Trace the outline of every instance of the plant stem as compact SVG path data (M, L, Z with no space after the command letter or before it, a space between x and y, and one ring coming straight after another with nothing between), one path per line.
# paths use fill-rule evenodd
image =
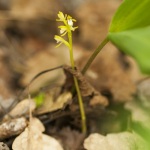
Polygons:
M86 117L84 107L82 98L81 93L79 87L78 81L76 77L75 76L73 77L76 90L78 98L79 106L81 115L82 129L82 133L86 133L87 129L86 122ZM73 55L72 39L72 33L70 32L68 32L68 36L70 47L70 58L72 69L75 70L75 65Z
M74 77L75 88L76 88L78 99L81 116L82 126L82 133L86 133L87 129L86 122L86 117L84 107L82 98L81 93L79 87L78 81L76 77Z
M109 41L108 37L106 37L102 42L93 53L88 60L86 64L82 70L82 74L85 74L87 70L97 55L101 50Z

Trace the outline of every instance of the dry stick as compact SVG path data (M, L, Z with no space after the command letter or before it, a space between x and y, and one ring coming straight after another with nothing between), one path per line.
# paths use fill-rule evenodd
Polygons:
M31 99L30 90L30 86L35 79L36 79L43 74L44 74L51 71L62 68L64 66L60 66L50 69L45 70L39 73L34 77L33 78L30 82L27 87L28 93L28 97L31 104ZM30 122L32 118L32 114L30 106L29 107L29 116ZM30 104L29 103L29 105L30 105Z
M81 70L82 74L85 74L88 69L93 61L94 61L95 58L101 50L109 41L108 37L106 37L102 42L93 53L88 60L86 64L82 70L82 72Z
M26 90L27 90L29 94L29 87L33 82L33 81L39 77L40 76L51 71L63 68L63 65L62 65L54 68L53 68L45 70L39 73L33 77L29 83L23 90L23 91L20 92L18 96L19 98L23 95ZM9 108L10 111L20 100L18 100L18 97L11 105ZM29 95L28 94L28 96L29 96Z
M43 74L45 74L46 73L54 70L63 68L63 65L53 68L45 70L39 73L35 76L34 76L28 85L29 87L33 81Z
M31 133L32 135L31 130L31 125L32 117L31 104L31 99L30 90L30 86L28 86L28 92L29 106L29 121L28 130L29 128L28 133L28 149L31 150L31 135L32 137Z

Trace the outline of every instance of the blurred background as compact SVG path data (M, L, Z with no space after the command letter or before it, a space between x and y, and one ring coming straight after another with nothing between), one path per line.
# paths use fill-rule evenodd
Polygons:
M16 96L16 92L27 85L32 78L38 73L43 70L55 67L64 64L68 62L68 52L67 48L63 46L55 49L56 43L54 37L55 34L59 34L57 28L58 24L56 21L57 15L59 11L72 15L77 21L76 26L80 27L74 33L74 50L75 59L77 59L83 55L82 52L85 50L89 51L95 49L102 40L106 35L108 28L109 23L114 12L119 5L122 0L55 0L0 0L0 99L8 99ZM40 83L38 87L33 90L37 90L41 84L49 79L49 75L44 79L42 78ZM54 77L56 74L50 76Z
M73 34L73 39L74 55L77 67L78 66L81 70L84 65L91 54L106 36L112 16L120 4L122 0L47 0L0 0L0 102L3 107L7 107L18 95L19 91L26 87L35 75L44 70L56 67L65 64L69 64L69 53L67 48L63 45L55 49L56 43L54 39L54 35L59 34L58 27L56 20L58 12L61 11L70 15L78 21L74 25L79 27ZM119 102L127 101L134 94L136 89L134 84L141 76L137 67L134 61L126 56L109 43L96 59L88 71L86 76L95 88L105 96ZM37 80L31 88L31 92L36 93L42 86L54 83L59 79L63 83L64 76L61 69L44 75Z

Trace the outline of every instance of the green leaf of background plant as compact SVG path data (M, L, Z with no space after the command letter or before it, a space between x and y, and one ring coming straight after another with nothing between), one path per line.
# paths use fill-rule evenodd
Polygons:
M135 58L140 67L141 70L145 73L150 73L150 23L150 10L149 12L150 6L150 0L124 0L116 12L113 18L109 28L109 32L108 36L109 40L123 51L127 54Z
M150 27L144 27L146 28L142 28L133 30L123 31L124 32L109 33L108 36L109 38L116 46L127 54L133 57L138 63L142 71L146 73L150 73Z
M123 2L117 10L112 20L109 30L109 32L117 32L132 29L145 27L149 25L150 25L150 0L124 0Z
M38 107L42 105L44 101L45 95L44 93L39 93L41 94L37 95L34 99L36 103L37 108Z

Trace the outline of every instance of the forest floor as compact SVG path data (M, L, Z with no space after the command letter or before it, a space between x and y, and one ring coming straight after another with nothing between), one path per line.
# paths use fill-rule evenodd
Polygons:
M48 150L62 149L67 150L80 150L84 149L93 150L99 150L95 145L100 146L104 150L109 150L111 140L118 144L118 147L122 145L127 145L127 150L134 145L133 149L137 150L136 147L143 150L144 148L142 143L149 141L150 126L149 111L150 104L149 99L150 79L140 72L136 63L133 59L127 56L110 43L106 45L94 61L84 76L80 73L92 53L106 36L111 19L115 11L121 3L121 0L88 0L84 1L78 0L74 1L48 0L36 0L36 3L31 0L12 0L11 4L9 0L0 2L0 90L0 150L12 149L12 144L14 150L22 150L17 140L18 135L30 129L31 136L36 135L44 139L44 135L48 135L48 137L57 140L50 145L57 145L57 148L47 147ZM76 25L78 28L73 34L73 41L74 57L76 64L77 70L73 71L70 66L68 49L63 45L57 48L54 35L58 34L58 24L56 20L59 10L70 15L77 20ZM73 80L73 76L77 77L83 99L86 115L87 133L82 133L80 109L78 103L76 93L72 94ZM30 136L26 137L33 142L24 145L37 145L37 147L31 146L31 150L37 149L41 150L41 146L40 139L37 144ZM129 138L129 141L119 141L121 138ZM100 140L103 139L103 142L91 141L95 138ZM41 74L30 84L32 80L37 74ZM33 115L29 114L29 105ZM53 69L45 73L42 72L48 69ZM23 136L18 140L21 140L27 136ZM91 139L84 140L91 135ZM108 138L106 143L103 137ZM129 136L133 133L133 137Z

